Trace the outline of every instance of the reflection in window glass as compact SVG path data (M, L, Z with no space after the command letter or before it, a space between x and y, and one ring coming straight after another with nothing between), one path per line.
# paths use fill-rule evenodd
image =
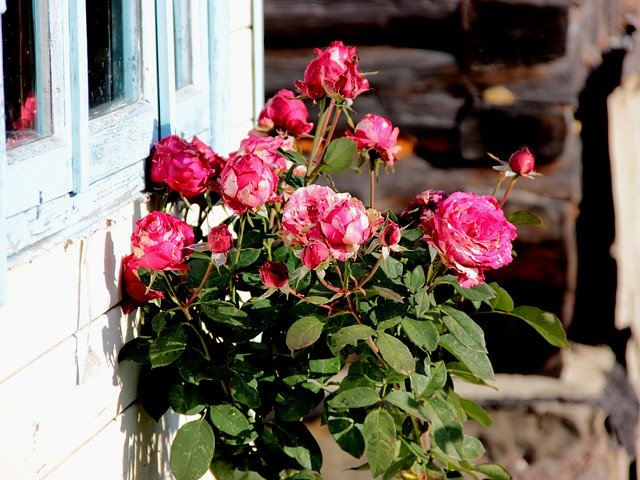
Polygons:
M100 114L101 110L95 108L124 100L124 76L122 0L87 0L86 6L89 91L89 105L92 115Z
M175 67L175 88L179 89L192 84L192 58L191 13L191 0L173 0L174 37Z
M5 122L7 148L12 148L38 138L42 128L37 118L36 99L35 91L36 87L34 21L32 4L31 0L7 1L7 10L2 16L4 84Z

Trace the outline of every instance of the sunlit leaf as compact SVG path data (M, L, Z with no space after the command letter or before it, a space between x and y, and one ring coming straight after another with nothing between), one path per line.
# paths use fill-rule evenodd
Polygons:
M329 402L330 406L335 409L343 409L365 407L373 405L379 402L380 398L378 392L372 388L368 387L354 387L339 392Z
M522 319L534 328L539 333L551 344L558 347L568 347L568 342L565 330L557 316L549 312L546 312L536 307L526 306L520 306L513 309L510 313L510 315L516 316Z
M456 337L450 334L446 334L439 338L439 344L445 348L457 358L475 375L484 380L492 380L494 377L493 367L486 353L476 350L471 349L459 342Z
M380 475L391 466L395 457L396 439L396 430L393 418L389 412L381 408L370 411L364 420L363 429L363 434L365 442L365 451L371 472L374 477Z
M173 474L177 480L199 480L207 471L214 454L215 440L213 430L204 418L186 423L177 431L177 433L171 447L170 458L170 467Z
M214 405L210 407L210 417L212 422L219 430L232 436L237 436L247 431L251 428L248 420L243 413L231 404L222 404L220 405Z
M321 336L324 325L316 316L305 316L293 323L287 332L286 337L286 344L292 351L308 347L317 341Z
M331 336L332 351L339 351L347 345L350 344L356 344L359 340L363 340L375 334L375 332L371 327L364 325L352 325L340 329Z
M416 320L405 317L401 322L403 330L404 330L411 342L426 352L432 352L437 346L438 332L433 323L429 320Z
M168 365L176 361L183 353L187 346L187 334L185 330L182 326L177 326L170 328L164 329L161 335L151 343L149 350L149 357L151 362L152 368Z
M357 149L355 142L345 137L341 137L332 141L327 148L322 161L323 165L321 170L325 173L339 173L345 171L350 168L356 155Z
M415 371L415 360L409 349L402 341L395 337L384 332L379 332L375 343L379 349L383 359L397 372L407 376Z
M519 226L542 226L543 222L541 218L535 213L530 211L518 211L508 215L507 220L514 225Z

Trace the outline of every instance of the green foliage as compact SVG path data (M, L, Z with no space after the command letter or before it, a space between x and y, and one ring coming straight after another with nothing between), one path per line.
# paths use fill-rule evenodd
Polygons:
M235 232L233 249L223 254L207 253L207 240L189 246L185 268L152 272L141 268L136 272L146 290L162 293L140 305L140 332L119 351L118 360L142 364L139 389L141 406L157 421L168 409L190 418L178 431L171 447L170 467L177 480L199 480L209 469L221 480L320 480L323 456L305 421L318 415L339 447L380 478L484 478L500 480L511 478L501 466L478 462L484 451L481 441L464 433L464 422L475 421L488 427L492 421L481 406L456 394L454 380L489 386L495 377L483 331L476 321L479 315L506 316L526 322L553 346L565 347L568 339L557 316L530 306L516 306L507 291L495 283L463 288L439 250L423 241L424 232L413 223L401 228L397 245L385 245L380 230L396 216L371 212L371 236L344 260L329 258L314 270L302 265L299 245L287 245L281 236L282 204L269 203L240 214L231 214L224 220ZM358 150L356 143L348 138L329 138L340 114L347 114L348 104L325 99L319 101L321 130L314 139L312 157L297 151L279 151L293 165L281 174L278 194L284 196L324 175L342 172L369 160L373 180L381 159ZM282 287L264 287L261 269L267 260L283 262L290 276ZM192 205L163 197L159 203L186 219ZM210 195L196 201L199 220L206 219L215 203ZM538 218L526 211L509 217L513 223L535 225ZM307 176L294 175L294 166L306 166ZM194 227L197 239L205 239L200 223ZM382 223L373 222L379 214Z

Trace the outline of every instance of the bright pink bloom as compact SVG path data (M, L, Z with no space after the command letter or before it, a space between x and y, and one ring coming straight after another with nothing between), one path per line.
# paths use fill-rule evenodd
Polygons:
M273 168L257 155L250 153L249 154L232 157L221 173L219 188L225 204L237 214L241 214L249 210L255 211L265 203L280 200L277 194L278 178Z
M203 142L196 136L194 136L191 142L191 146L198 151L198 152L207 162L211 171L211 177L217 177L220 173L227 162L227 159L213 151L210 146Z
M221 224L214 227L209 231L207 238L209 249L214 253L226 253L233 247L233 238L228 226L225 224Z
M325 96L335 98L353 99L363 92L369 89L369 81L362 77L358 69L359 58L356 47L346 46L341 41L335 41L326 50L314 49L317 57L309 63L305 70L304 81L296 81L295 86L302 93L315 100Z
M214 173L210 162L212 158L202 142L196 138L195 145L175 135L169 135L156 143L152 158L151 181L166 184L172 189L188 198L194 197L206 191L209 187L210 178Z
M301 251L300 258L304 266L312 270L316 268L330 257L330 252L328 248L325 244L318 241L312 241L304 246Z
M154 211L137 221L131 240L134 258L130 263L131 268L146 268L152 270L184 270L189 268L182 263L186 260L187 254L186 248L194 243L194 234L191 226L183 221L167 213L159 211Z
M535 158L534 156L527 147L523 147L512 154L509 160L509 165L512 171L518 174L525 175L533 172L535 165Z
M120 304L123 313L127 314L135 310L135 309L151 300L164 297L163 292L155 290L147 290L147 286L141 281L136 268L132 268L131 264L134 259L134 255L130 254L122 258L121 283L121 293L122 299Z
M372 229L367 211L361 201L347 193L337 193L331 207L320 220L320 227L326 243L333 257L343 261L354 256L360 246L372 236Z
M371 149L375 150L383 161L387 164L391 166L398 160L399 154L402 149L397 143L399 131L397 127L394 128L391 122L384 117L373 114L366 114L357 124L353 134L347 133L348 137L356 142L359 149Z
M330 187L312 184L295 191L286 202L282 212L282 222L281 235L285 243L292 246L305 245L313 240L323 241L323 236L319 224L320 220L330 208L336 194Z
M284 286L288 283L289 277L288 269L285 263L281 261L271 261L267 260L260 268L259 271L262 283L268 288L280 288Z
M313 241L323 243L328 249L332 257L343 261L354 256L360 246L372 236L374 228L379 222L372 222L368 216L371 212L367 211L361 201L347 193L336 193L331 188L314 184L296 190L291 196L283 208L281 235L285 244L293 246L299 245L304 246Z
M303 134L309 133L313 127L313 123L307 122L308 115L308 111L305 104L302 100L295 98L295 94L290 90L286 89L282 89L274 96L267 101L258 118L258 124L263 127L269 130L283 130L290 135L297 137Z
M516 237L516 227L508 222L503 211L494 197L489 195L480 196L474 193L456 192L440 202L433 216L427 221L423 222L421 226L425 234L424 239L436 248L441 254L445 263L456 271L461 287L469 288L484 282L484 271L499 268L512 262L512 242Z
M292 166L292 162L286 159L278 150L290 151L295 149L292 138L280 136L262 136L251 134L241 141L239 149L232 155L235 156L245 155L250 153L260 157L266 164L271 165L277 175L287 171Z

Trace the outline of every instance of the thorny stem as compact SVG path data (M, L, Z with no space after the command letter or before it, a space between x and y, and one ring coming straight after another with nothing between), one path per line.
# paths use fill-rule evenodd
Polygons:
M497 194L501 185L506 177L507 176L503 173L505 172L500 172L500 174L497 180L493 190L492 195L493 196L497 198Z
M371 168L370 171L370 183L369 188L370 186L370 192L369 207L372 208L376 208L374 207L375 195L375 172L373 168Z
M321 125L318 125L312 148L310 159L310 167L316 165L314 164L319 163L318 154L323 137L324 138L329 119L331 115L336 102L335 98L331 98L329 105L323 114Z
M234 278L235 271L237 264L239 260L240 251L241 251L244 232L245 225L245 221L246 217L243 215L240 220L240 230L238 234L236 249L233 262L230 269L231 295L232 301L235 302L236 298L236 292Z
M362 282L358 284L358 288L362 288L373 276L382 263L384 259L382 255L381 254L376 263L368 273L366 277L362 280Z
M190 320L189 325L193 330L196 334L199 339L204 350L206 360L211 360L211 358L209 350L204 338L203 339L202 332L198 329L195 326Z

